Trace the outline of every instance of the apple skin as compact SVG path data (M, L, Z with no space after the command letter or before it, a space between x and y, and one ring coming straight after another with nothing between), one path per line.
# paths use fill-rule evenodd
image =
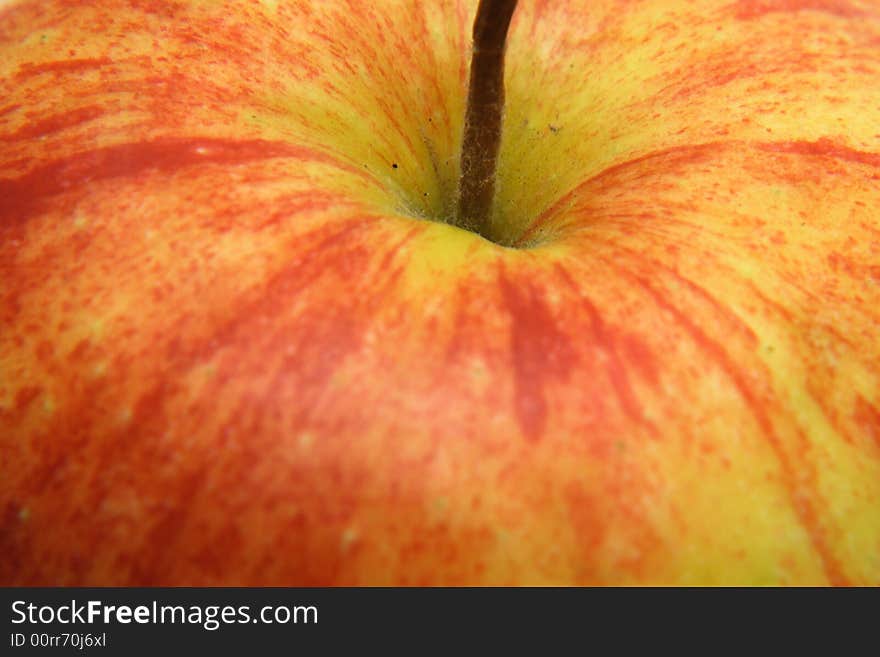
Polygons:
M512 249L427 218L448 217L455 185L474 1L84 2L0 2L0 524L0 583L26 585L880 584L880 2L744 1L522 2L513 21L508 49L506 114L492 235Z

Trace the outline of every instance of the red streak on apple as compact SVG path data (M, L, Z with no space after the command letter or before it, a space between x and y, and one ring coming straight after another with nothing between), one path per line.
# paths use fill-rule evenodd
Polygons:
M863 397L859 396L856 403L856 407L854 412L855 420L862 429L876 444L880 450L880 410Z
M15 84L23 84L32 78L51 73L56 79L61 73L65 76L79 74L113 64L113 60L106 58L86 58L47 62L39 64L26 64L21 67L14 80Z
M628 336L618 330L608 330L597 307L585 296L581 295L581 304L589 323L589 334L596 349L606 364L607 374L622 409L635 422L648 428L652 434L657 435L657 428L645 419L630 382L630 376L627 372L633 370L640 374L652 385L658 382L656 360L648 347L635 336ZM569 285L573 294L578 295L578 285L569 272L558 266L556 272L560 280ZM620 354L625 354L630 357L625 359Z
M194 166L233 165L259 160L286 158L336 163L325 154L309 149L282 143L257 140L246 141L191 138L122 144L81 153L42 165L15 179L0 179L0 220L6 222L6 228L25 221L40 210L45 202L55 196L67 192L75 192L85 184L124 178L133 179L145 172L171 173ZM74 117L81 120L66 122L55 119L46 122L59 129L82 123L82 117ZM341 167L361 176L366 174L353 167L341 164Z
M106 111L101 107L96 105L80 108L71 112L66 112L35 123L22 126L19 130L7 135L0 135L0 141L14 141L44 137L50 133L57 132L97 119L104 115Z
M853 3L846 0L741 0L735 3L737 19L746 20L753 20L758 19L768 14L807 11L820 12L846 18L859 18L864 16L869 12Z
M509 312L511 324L510 342L515 380L515 409L523 435L530 440L539 440L546 426L547 408L546 389L550 381L560 384L568 383L570 370L577 365L577 353L572 347L569 336L558 327L551 311L547 306L546 293L533 282L512 280L502 267L499 276L500 291Z
M14 104L1 108L0 109L0 117L15 111L19 109L22 106L19 104Z
M880 153L866 151L852 148L843 144L838 143L828 138L823 138L813 142L772 142L757 145L761 149L770 152L788 153L801 155L814 156L836 159L868 165L874 167L880 167Z

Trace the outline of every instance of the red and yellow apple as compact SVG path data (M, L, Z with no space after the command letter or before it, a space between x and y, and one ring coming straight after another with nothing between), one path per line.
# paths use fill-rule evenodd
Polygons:
M523 0L513 19L507 50L505 115L492 220L485 238L449 225L455 202L475 0L86 2L5 0L0 11L0 580L4 584L304 584L880 584L880 3L875 0L628 0Z

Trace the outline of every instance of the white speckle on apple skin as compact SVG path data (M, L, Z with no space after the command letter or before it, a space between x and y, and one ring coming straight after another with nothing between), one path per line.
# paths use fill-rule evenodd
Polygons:
M342 534L340 542L340 550L344 552L348 551L357 540L359 536L359 533L355 527L347 527Z
M43 409L46 415L52 415L56 409L55 400L48 396L44 398L43 405Z
M298 443L300 448L304 450L308 450L314 443L314 435L311 433L303 433L299 435Z
M121 425L126 425L130 423L132 419L133 415L132 409L129 406L124 408L120 409L118 416L118 420Z

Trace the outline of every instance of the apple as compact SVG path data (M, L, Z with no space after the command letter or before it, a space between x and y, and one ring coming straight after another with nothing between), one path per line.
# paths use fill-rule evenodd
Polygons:
M0 23L0 583L23 585L879 585L880 564L880 1L636 0L521 2L510 24L504 73L506 101L491 211L480 235L454 225L475 0L288 0L189 2L3 0Z

